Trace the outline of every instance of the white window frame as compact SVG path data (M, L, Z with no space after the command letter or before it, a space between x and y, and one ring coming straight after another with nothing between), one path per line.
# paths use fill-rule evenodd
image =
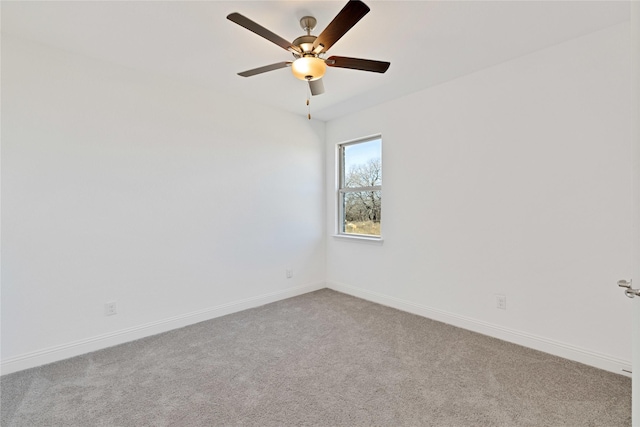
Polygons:
M382 214L380 223L380 235L371 235L351 233L347 233L344 229L344 214L344 202L342 204L343 194L350 192L373 191L380 191L381 195L380 209L382 213L382 185L377 186L359 187L345 187L344 178L345 180L344 159L344 147L368 142L376 140L380 140L381 152L381 170L383 169L382 152L382 135L379 134L361 138L337 144L337 190L336 194L337 216L337 228L335 236L344 238L377 241L382 241Z

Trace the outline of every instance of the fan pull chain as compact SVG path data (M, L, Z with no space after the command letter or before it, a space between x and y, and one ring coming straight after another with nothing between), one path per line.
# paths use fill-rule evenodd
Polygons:
M308 111L308 120L311 120L310 107L310 88L308 84L307 87L307 96L306 103Z

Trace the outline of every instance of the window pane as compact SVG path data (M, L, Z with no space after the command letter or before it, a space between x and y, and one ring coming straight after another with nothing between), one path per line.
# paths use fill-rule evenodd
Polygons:
M381 206L381 190L369 191L348 192L341 194L344 216L344 222L342 228L343 232L351 234L359 234L380 236Z
M378 139L370 141L344 146L344 162L343 179L344 187L350 188L378 186L382 185L381 152L381 140Z

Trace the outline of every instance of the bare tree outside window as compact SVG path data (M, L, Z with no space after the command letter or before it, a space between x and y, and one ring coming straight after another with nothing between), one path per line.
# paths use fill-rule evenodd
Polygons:
M339 212L340 233L373 236L379 237L381 233L381 225L382 213L381 206L382 184L381 139L377 138L345 144L339 146L340 159Z

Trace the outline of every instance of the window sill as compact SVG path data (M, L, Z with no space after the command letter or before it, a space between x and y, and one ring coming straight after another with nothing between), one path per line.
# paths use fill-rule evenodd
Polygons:
M369 243L373 243L382 244L383 242L383 237L368 236L364 235L360 236L358 235L344 234L334 234L333 237L340 239L356 241L361 241Z

